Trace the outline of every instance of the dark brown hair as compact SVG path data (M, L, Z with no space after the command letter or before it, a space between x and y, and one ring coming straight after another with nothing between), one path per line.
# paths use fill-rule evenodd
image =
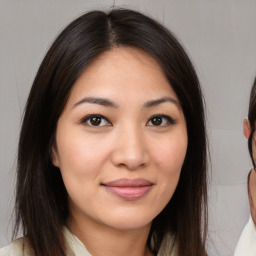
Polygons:
M25 236L27 236L37 256L65 256L65 246L62 229L65 224L69 214L66 191L59 170L52 165L50 150L53 144L57 122L66 103L73 85L86 67L95 60L98 56L114 47L133 47L142 50L151 56L158 62L176 94L179 99L186 121L188 137L188 146L178 185L172 198L166 207L153 221L148 241L149 248L156 253L159 249L163 240L170 235L175 236L179 256L201 256L206 255L205 248L207 220L207 187L206 180L207 158L207 147L205 127L204 105L199 82L194 68L185 51L173 34L160 24L152 19L138 12L125 9L115 9L107 13L100 11L93 11L85 14L74 21L64 29L51 46L43 61L35 78L26 106L20 137L18 153L16 204L16 232L21 225ZM166 255L171 254L166 250Z
M251 133L248 140L248 147L250 155L254 168L256 167L255 162L253 158L252 145L252 140L255 129L256 117L256 77L253 84L253 85L251 89L250 96L249 106L248 115L248 119L250 123L251 129Z

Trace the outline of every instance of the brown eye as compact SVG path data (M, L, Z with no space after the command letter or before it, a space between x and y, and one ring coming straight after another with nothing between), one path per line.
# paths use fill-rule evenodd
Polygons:
M160 117L153 117L151 120L152 125L158 126L162 124L162 118Z
M103 118L99 117L96 116L91 118L87 121L89 121L91 125L95 126L99 126L101 124L102 120L102 119Z
M102 115L98 115L92 114L94 115L89 115L82 119L81 122L82 124L86 124L87 126L98 127L109 126L111 125L109 121L104 117Z
M151 117L147 123L147 126L166 126L171 125L176 123L176 121L172 118L170 116L164 115L153 115L155 116Z

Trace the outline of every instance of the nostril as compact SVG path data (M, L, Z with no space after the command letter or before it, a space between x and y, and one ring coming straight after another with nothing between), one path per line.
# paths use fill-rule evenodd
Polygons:
M126 168L130 170L134 170L138 168L141 168L147 166L148 162L148 157L145 152L142 153L141 151L140 153L132 152L130 155L128 152L124 151L120 151L118 152L114 152L112 156L112 161L116 166Z

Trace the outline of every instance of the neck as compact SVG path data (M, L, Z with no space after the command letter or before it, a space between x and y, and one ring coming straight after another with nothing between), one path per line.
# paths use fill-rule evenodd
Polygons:
M126 255L133 256L153 256L152 251L151 253L146 244L147 244L147 240L150 230L151 224L140 228L128 230L122 230L113 228L102 224L96 223L88 219L82 222L73 217L68 222L68 227L71 231L85 246L92 256L102 256L100 255L108 256L122 256Z

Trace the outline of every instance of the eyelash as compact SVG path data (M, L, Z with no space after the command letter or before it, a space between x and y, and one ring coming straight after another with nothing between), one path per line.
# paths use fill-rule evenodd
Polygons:
M112 126L112 124L107 118L100 114L91 114L84 117L80 120L80 123L83 124L93 127L101 127ZM167 126L176 124L176 120L175 120L171 117L167 115L159 114L155 114L157 115L154 115L147 121L146 126L165 127ZM92 124L92 120L93 118L97 118L101 120L99 120L99 125L94 125ZM158 118L159 118L160 124L149 124L150 122L152 123L153 119L157 119ZM104 121L107 122L107 126L106 124L101 125L102 120L106 120ZM163 120L167 121L166 122L166 124L162 125ZM93 120L96 121L98 120ZM154 120L156 121L158 120Z

